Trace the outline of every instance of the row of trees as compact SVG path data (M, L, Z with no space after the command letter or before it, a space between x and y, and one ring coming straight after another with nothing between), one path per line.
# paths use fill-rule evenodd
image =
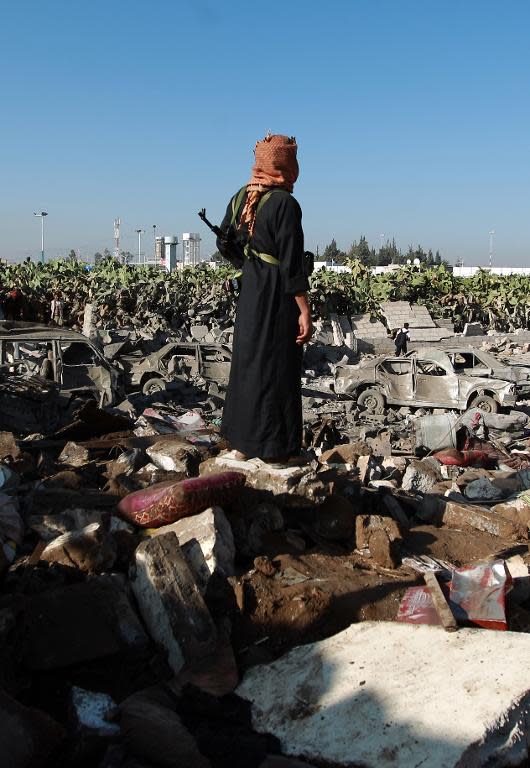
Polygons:
M447 261L443 261L438 249L434 255L432 250L425 251L420 244L415 249L411 244L407 252L400 251L396 245L395 240L389 240L377 250L369 245L365 236L361 235L359 241L354 241L347 252L339 249L334 238L325 248L320 259L339 265L344 264L349 260L356 259L366 266L386 266L390 264L400 264L413 263L416 258L423 264L429 266L438 266L442 264L448 265Z

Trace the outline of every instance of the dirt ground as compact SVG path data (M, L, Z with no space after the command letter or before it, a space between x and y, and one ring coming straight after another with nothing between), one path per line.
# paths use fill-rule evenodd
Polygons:
M353 623L366 620L393 621L396 617L399 605L407 588L424 583L422 575L405 564L393 571L378 566L368 557L355 553L343 555L310 551L302 554L278 554L272 558L258 558L257 566L242 577L242 611L236 615L232 639L238 664L241 669L276 658L296 645L314 642L338 633ZM427 555L458 567L478 561L519 554L530 561L527 546L514 546L512 542L478 531L471 534L452 529L423 525L412 528L402 544L403 555Z

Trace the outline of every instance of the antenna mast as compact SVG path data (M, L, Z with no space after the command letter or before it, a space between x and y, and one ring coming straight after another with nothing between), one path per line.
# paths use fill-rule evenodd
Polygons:
M119 261L120 259L120 231L121 219L117 217L114 221L114 242L115 240L114 255L115 259Z

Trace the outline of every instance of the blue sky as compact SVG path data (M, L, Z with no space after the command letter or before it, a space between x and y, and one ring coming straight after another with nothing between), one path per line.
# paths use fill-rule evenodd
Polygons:
M137 227L166 234L199 231L203 237L203 254L213 250L213 240L195 214L204 205L211 220L221 219L228 197L249 178L254 142L269 130L297 136L301 174L294 193L303 207L307 248L322 248L333 238L345 249L363 233L376 246L382 232L405 250L411 243L439 250L451 263L462 257L467 264L488 262L489 230L495 228L495 262L500 265L530 265L530 4L521 0L363 0L312 2L270 0L266 3L173 0L64 2L60 0L0 0L0 256L17 260L40 250L40 226L32 211L47 209L46 244L50 256L76 248L84 255L112 246L114 217L122 217L122 246L135 250Z

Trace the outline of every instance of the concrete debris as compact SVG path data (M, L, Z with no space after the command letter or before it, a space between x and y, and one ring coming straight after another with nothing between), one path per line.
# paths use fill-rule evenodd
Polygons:
M234 557L236 553L232 529L221 507L213 507L197 515L180 520L174 523L152 531L152 536L157 536L172 532L177 536L179 544L198 585L204 594L211 576L216 573L226 577L235 575Z
M0 690L0 762L7 768L41 768L50 764L49 761L56 752L66 736L64 728L47 715L36 709L23 706L5 692Z
M52 563L53 562L75 567L82 571L89 573L99 573L111 569L117 558L117 547L114 538L109 535L108 526L97 522L75 531L66 533L56 538L47 545L40 556L41 560Z
M170 666L177 674L186 661L197 660L214 650L216 638L216 630L175 534L170 532L141 543L136 552L131 584L144 621L153 639L166 649Z
M464 325L463 336L468 337L481 336L485 336L484 330L481 323L475 322L473 323L467 323Z
M215 458L209 459L200 466L201 476L207 476L213 473L225 471L239 472L245 476L247 487L272 494L277 502L286 505L300 506L323 501L329 491L329 484L320 479L315 471L310 465L294 466L275 466L264 462L259 459L241 460L237 458L234 452L227 452Z
M271 664L255 667L247 673L236 693L252 703L253 724L258 731L274 734L280 739L283 753L337 766L361 765L373 768L389 763L398 768L420 765L432 768L467 765L504 767L523 764L529 755L525 724L530 714L530 680L525 659L530 663L530 638L523 634L507 632L501 633L463 629L456 633L445 633L438 627L364 621L322 642L297 648ZM421 679L422 686L404 686L403 681ZM509 658L517 658L518 664L506 664ZM425 689L436 693L425 697Z
M424 459L422 460L412 460L409 464L404 474L402 486L403 490L426 494L439 482L443 480L438 462L434 459Z
M101 407L77 390L73 397L55 376L47 345L66 329L31 328L31 345L18 345L31 376L2 374L0 408L0 576L0 666L1 752L14 766L128 768L183 765L241 768L298 768L304 765L518 765L527 758L526 634L530 633L530 405L530 335L500 334L455 339L451 320L433 319L425 307L386 303L374 315L316 321L316 335L303 354L303 456L284 465L239 459L220 435L223 402L230 369L233 312L214 287L169 323L148 311L133 326L126 289L88 312L85 341L71 336L70 368L80 366L90 338L103 356L94 384ZM425 573L447 600L462 574L489 572L494 565L504 575L501 632L461 630L451 639L440 628L402 625L404 605L425 618ZM411 354L395 359L392 332L406 321L411 325ZM240 691L253 700L254 727L274 734L261 736L250 727L251 705L232 693L246 672ZM477 600L482 600L481 578L472 578ZM128 327L113 328L114 316ZM80 326L83 307L75 311Z

